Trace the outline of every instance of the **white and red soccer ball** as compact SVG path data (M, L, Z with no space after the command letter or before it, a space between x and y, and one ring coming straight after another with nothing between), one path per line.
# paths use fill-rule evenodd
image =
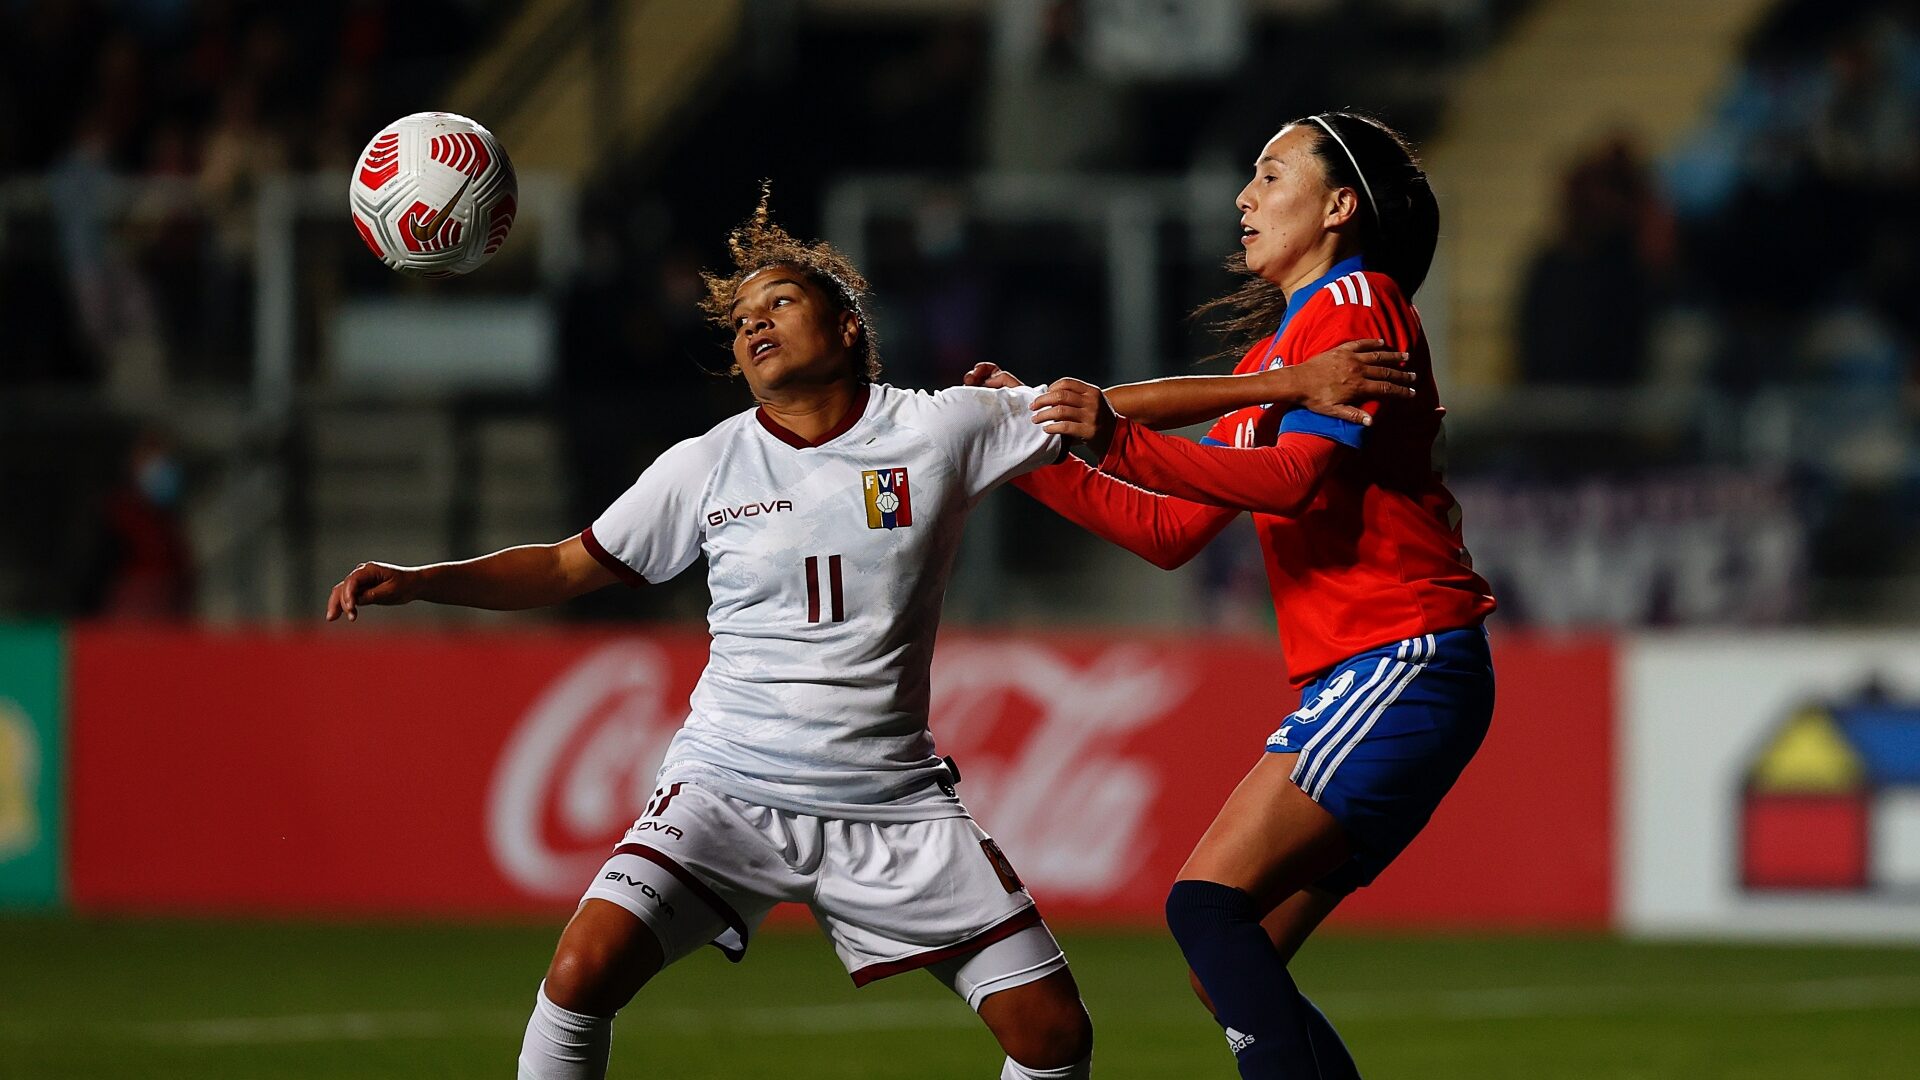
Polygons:
M492 133L469 118L446 112L421 112L404 117L379 132L361 153L350 182L349 199L353 224L366 245L389 266L405 273L437 278L470 272L484 263L499 249L512 227L517 210L517 178L504 149Z

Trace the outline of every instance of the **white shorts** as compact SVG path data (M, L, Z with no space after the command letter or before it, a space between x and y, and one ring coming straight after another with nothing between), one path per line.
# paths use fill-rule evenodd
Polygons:
M753 933L776 903L807 904L857 986L910 970L928 968L976 1008L987 994L1036 980L1067 965L1010 863L989 836L967 815L909 822L873 822L825 818L756 805L688 782L664 782L641 818L629 829L582 898L615 902L649 925L670 964L710 941L735 962L743 957Z

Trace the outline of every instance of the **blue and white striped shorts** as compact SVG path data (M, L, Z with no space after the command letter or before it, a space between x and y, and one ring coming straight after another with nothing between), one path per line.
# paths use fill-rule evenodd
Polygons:
M1299 754L1291 779L1341 823L1353 845L1353 857L1317 886L1341 893L1369 884L1417 835L1483 741L1494 707L1494 675L1485 628L1476 626L1410 638L1350 657L1304 688L1300 706L1267 741L1268 752Z

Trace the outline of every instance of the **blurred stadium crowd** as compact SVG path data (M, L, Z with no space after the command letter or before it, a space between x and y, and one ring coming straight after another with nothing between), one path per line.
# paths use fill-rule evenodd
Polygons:
M9 342L8 383L116 386L135 398L176 382L237 380L246 374L250 201L261 176L289 170L346 172L371 131L445 82L484 26L484 8L458 3L363 2L288 6L237 2L33 0L0 8L6 26L0 64L0 176L42 173L60 193L48 209L58 267L21 257L19 239L10 245L0 306L9 326L34 328ZM129 225L111 219L101 203L116 179L130 176L159 180ZM223 212L201 216L168 197L167 180ZM436 27L431 36L400 32L417 19Z
M1910 0L1781 0L1754 28L1716 101L1678 145L1655 149L1624 127L1538 182L1559 192L1558 220L1523 266L1510 321L1515 363L1503 381L1441 387L1462 415L1452 448L1471 542L1515 619L1564 625L1899 620L1919 595L1920 448L1915 402L1920 346L1920 17ZM557 337L543 385L511 395L452 395L430 406L455 415L527 415L551 434L565 504L551 518L559 536L579 528L658 450L742 406L740 391L711 374L722 354L694 307L699 268L723 258L719 237L771 175L778 211L798 233L826 232L825 206L846 176L912 175L934 192L900 221L874 219L862 252L878 289L889 378L907 385L943 385L980 359L1032 376L1116 377L1099 243L1071 221L1014 224L972 212L965 179L983 174L1148 177L1232 173L1277 120L1360 104L1426 143L1446 136L1450 89L1535 6L1523 0L1218 3L1243 33L1185 70L1140 73L1116 65L1094 2L922 5L933 14L877 18L875 4L748 2L738 41L644 149L608 151L580 180L573 268L556 284L509 260L440 290L459 297L536 293L551 305ZM231 0L15 0L0 5L0 466L8 512L0 529L0 612L170 617L233 612L195 589L208 567L248 537L192 521L234 505L205 497L241 457L284 463L284 525L297 535L325 513L300 501L315 476L306 434L323 423L330 375L318 348L301 359L298 416L269 435L205 419L243 396L255 361L254 198L262 177L285 171L343 176L364 140L395 115L436 106L474 51L512 29L510 0L369 1L291 6ZM324 335L324 314L350 296L422 294L360 253L342 216L302 225L301 334ZM1230 241L1198 232L1169 238L1159 296L1158 372L1190 371L1215 345L1181 314L1227 284L1217 260ZM1263 586L1246 537L1230 533L1207 557L1192 593L1157 608L1164 621L1258 623ZM1094 542L1013 499L986 542L1011 569L991 589L1081 564ZM698 604L675 593L583 605L582 614L689 614ZM1636 424L1632 414L1657 405L1666 422ZM974 618L1021 609L962 604ZM1563 420L1503 424L1545 411Z
M1558 232L1533 261L1518 322L1529 381L1618 386L1674 376L1663 367L1683 363L1656 339L1655 326L1677 312L1709 319L1719 341L1702 370L1679 373L1740 395L1768 383L1849 383L1894 400L1910 376L1902 361L1920 335L1920 311L1909 301L1920 283L1912 241L1920 224L1914 204L1920 170L1920 44L1911 21L1892 8L1836 19L1836 4L1797 0L1779 6L1750 42L1743 61L1700 129L1663 160L1649 160L1629 133L1596 146L1564 175Z
M1563 481L1569 470L1617 475L1624 469L1685 477L1687 466L1708 466L1709 497L1740 527L1773 536L1759 562L1799 547L1805 568L1733 606L1741 622L1899 620L1913 594L1886 605L1870 596L1888 578L1913 574L1910 551L1920 519L1920 445L1914 421L1920 350L1920 118L1920 20L1912 3L1785 1L1765 15L1699 126L1666 154L1652 155L1629 130L1597 142L1561 177L1557 230L1531 260L1513 322L1520 379L1529 384L1645 392L1613 400L1685 402L1684 425L1655 429L1653 438L1590 440L1583 425L1560 437L1515 440L1500 449L1505 476L1532 474L1543 459ZM1616 487L1584 484L1606 520L1661 513L1704 496L1669 484L1623 498ZM1625 600L1622 622L1694 622L1657 588ZM1506 544L1505 528L1536 544L1525 522L1482 515L1476 535ZM1499 515L1502 492L1488 489L1485 502Z

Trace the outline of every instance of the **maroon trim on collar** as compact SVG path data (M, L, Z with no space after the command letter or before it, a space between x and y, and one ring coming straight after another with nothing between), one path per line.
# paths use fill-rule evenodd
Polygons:
M757 409L755 414L760 423L768 432L781 441L797 449L807 449L822 446L843 435L861 420L870 396L871 388L870 384L861 383L851 404L841 419L829 430L816 440L810 441L779 424L763 407Z

